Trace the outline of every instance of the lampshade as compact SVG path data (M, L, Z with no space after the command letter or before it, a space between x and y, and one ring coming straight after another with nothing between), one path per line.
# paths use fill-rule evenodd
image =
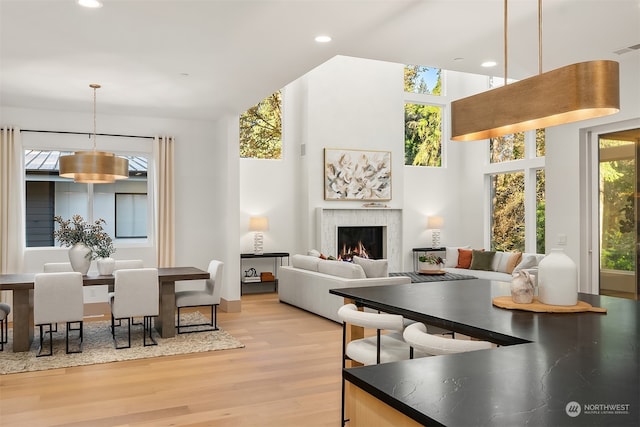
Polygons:
M268 230L268 219L267 217L259 216L252 216L249 220L249 230L252 231L264 231Z
M504 0L504 76L505 86L455 101L451 105L452 126L451 139L457 141L470 141L490 138L530 130L538 129L613 114L619 111L619 65L616 61L598 60L578 63L542 73L542 0L538 0L538 12L539 70L538 75L507 85L507 46L508 0Z
M452 141L470 141L490 138L522 131L548 127L612 114L619 111L619 65L616 61L598 60L570 65L475 95L452 102Z
M128 160L112 153L99 151L96 150L96 90L102 86L96 84L89 84L94 91L93 104L93 151L77 151L72 155L61 156L59 160L59 176L65 178L73 178L75 182L84 183L112 183L116 180L124 179L128 179Z
M439 216L429 216L427 220L427 229L439 229L443 227L444 221L443 217Z

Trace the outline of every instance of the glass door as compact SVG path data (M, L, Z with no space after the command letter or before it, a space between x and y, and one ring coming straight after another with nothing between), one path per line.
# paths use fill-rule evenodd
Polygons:
M638 210L639 173L637 160L640 156L640 129L603 134L599 138L599 264L599 278L600 294L634 299L638 299L639 284L637 276L639 232L638 222L640 218Z

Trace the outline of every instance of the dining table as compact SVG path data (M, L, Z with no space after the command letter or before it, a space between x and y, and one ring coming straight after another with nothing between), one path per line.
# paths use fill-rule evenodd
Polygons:
M426 283L333 289L329 292L361 307L401 315L407 319L438 327L497 344L491 349L343 369L343 379L348 382L347 404L351 426L376 425L513 426L517 425L548 426L597 425L640 426L640 301L582 293L578 294L578 300L597 308L598 312L546 312L564 308L547 307L542 311L503 308L499 302L510 296L510 283L476 279ZM381 421L387 417L398 417L387 425Z
M13 297L13 352L19 352L29 351L34 335L33 294L35 273L18 273L14 274L0 274L0 291L12 291ZM175 321L175 282L182 281L209 279L210 275L207 271L194 267L163 267L158 269L159 302L159 315L155 322L156 329L162 338L169 338L175 336L176 332ZM83 286L108 285L111 291L116 280L114 275L84 275L83 280Z

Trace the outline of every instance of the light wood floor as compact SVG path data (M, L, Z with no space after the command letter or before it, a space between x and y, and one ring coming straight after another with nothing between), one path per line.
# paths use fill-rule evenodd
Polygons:
M338 426L340 417L341 325L278 302L277 294L243 295L241 313L219 313L218 324L245 344L245 348L179 356L174 356L0 376L0 426L89 426L93 427L114 426Z

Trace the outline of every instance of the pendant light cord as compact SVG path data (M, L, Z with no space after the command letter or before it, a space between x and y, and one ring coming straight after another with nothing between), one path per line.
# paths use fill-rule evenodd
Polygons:
M507 79L508 61L508 0L504 0L504 24L503 22L504 32L503 36L504 44L504 84L506 87L508 78Z
M97 99L96 93L97 89L101 87L99 84L90 84L90 87L93 88L93 142L93 151L96 152L96 139L97 131L96 133L97 128L96 123L96 97Z
M538 60L539 66L538 73L542 75L542 0L538 0L538 33L539 55Z

